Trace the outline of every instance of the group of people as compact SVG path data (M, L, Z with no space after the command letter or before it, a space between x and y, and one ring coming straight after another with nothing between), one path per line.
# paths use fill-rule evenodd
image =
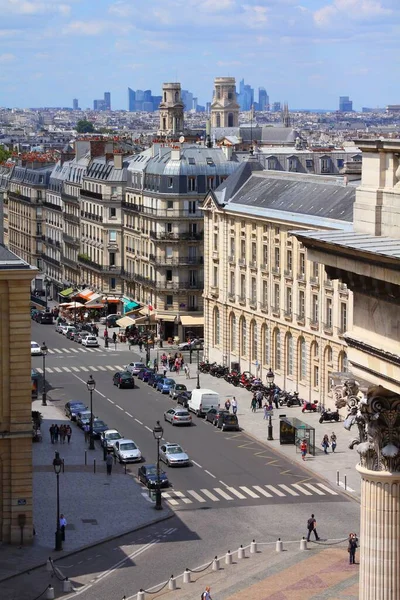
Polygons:
M184 365L186 364L183 357L182 353L178 353L176 352L173 356L170 352L168 355L164 352L160 358L161 363L164 368L169 368L169 371L178 373L179 374L181 370L185 368Z
M356 552L358 545L358 539L356 533L350 532L348 538L348 546L347 550L349 554L349 564L356 564L355 560ZM307 539L309 543L311 534L313 533L316 541L321 541L317 531L317 524L316 519L314 514L311 515L307 522L307 532L308 530Z
M71 439L72 433L72 427L68 424L61 424L63 425L52 424L49 429L51 442L53 444L59 442L64 445L66 438L69 445Z
M232 401L228 398L227 399L225 402L225 410L228 412L230 412L230 408L232 407L232 411L234 415L236 415L238 410L238 405L237 401L235 397L234 398L233 396Z
M110 337L107 328L105 328L103 336L105 341L107 338L107 340L111 338ZM115 344L117 341L117 333L114 331L111 337L113 343ZM95 334L98 335L98 334L99 333ZM95 327L97 327L96 325ZM98 331L98 328L97 329Z
M271 393L268 398L264 400L264 393L262 390L254 391L251 401L250 405L251 411L256 413L257 409L264 409L264 419L268 419L268 415L272 414L273 407L273 403L275 396ZM275 405L278 409L278 400L276 399Z
M326 454L328 454L328 448L331 447L333 453L335 452L337 444L337 437L336 435L333 431L331 435L329 438L328 434L325 434L321 443L322 448L323 447L325 455Z

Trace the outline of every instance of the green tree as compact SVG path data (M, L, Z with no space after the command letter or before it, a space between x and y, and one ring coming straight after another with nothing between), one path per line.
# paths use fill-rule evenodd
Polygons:
M93 123L85 119L84 119L77 121L77 125L76 129L78 133L93 133L95 130Z
M11 152L7 151L4 147L5 146L0 145L0 163L6 162L8 158L12 157L11 156Z

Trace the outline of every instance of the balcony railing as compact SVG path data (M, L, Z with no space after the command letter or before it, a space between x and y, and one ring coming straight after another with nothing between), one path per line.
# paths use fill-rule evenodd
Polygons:
M268 264L266 263L262 263L260 266L260 270L266 272L264 271L268 271Z
M264 302L260 302L259 305L261 312L267 313L268 311L268 303Z
M275 316L280 316L280 310L281 310L279 306L272 306L271 309L272 314Z
M249 262L249 265L250 269L256 269L257 267L257 261L255 260L253 260Z
M163 241L167 242L172 241L176 241L178 242L183 240L198 241L203 240L204 236L204 232L182 232L178 233L166 232L162 232L150 231L149 234L152 239L159 241Z
M256 309L257 305L257 301L256 297L254 297L249 299L249 304L250 308L255 309Z
M157 218L176 219L174 218L189 219L202 219L203 215L200 211L192 212L188 210L184 210L163 208L154 208L140 205L133 203L127 202L126 200L121 203L123 208L129 211L146 215L150 217Z
M65 256L63 256L62 261L63 264L68 266L74 269L74 270L79 271L79 267L77 261L69 258Z
M319 277L317 276L313 276L315 277L311 277L310 280L311 285L318 286L319 284Z
M230 255L229 257L228 255L228 262L231 263L235 263L235 257L234 255Z
M103 217L100 216L100 215L92 213L85 211L81 211L81 217L83 217L89 220L95 221L98 222L103 222Z
M239 266L244 267L246 266L246 259L244 258L240 258L238 261Z
M102 265L99 264L94 261L87 256L86 255L78 254L78 262L86 266L94 269L99 271L102 269Z
M200 281L194 281L179 282L173 281L156 281L144 276L124 270L121 270L122 277L126 280L130 281L134 281L148 287L166 291L171 290L204 290L204 282L199 280Z
M323 324L323 328L325 332L325 333L332 334L333 330L332 321Z
M333 286L333 281L329 279L325 279L324 282L324 287L328 288L332 288Z
M62 206L46 200L46 201L43 202L43 206L44 206L53 210L55 210L61 212L62 210Z
M271 270L273 274L278 275L280 274L280 267L278 266L273 266Z
M227 296L229 301L234 302L235 300L235 294L231 292L228 292Z
M64 233L63 234L63 238L64 242L72 245L78 247L80 246L80 239L76 237L74 237L68 234Z
M286 309L284 312L284 315L285 319L290 320L292 320L293 314L291 308L290 310Z
M301 313L296 315L296 319L298 324L305 325L305 314L303 313Z
M93 199L100 199L100 201L103 197L104 196L100 193L99 193L84 189L81 188L80 190L80 194L81 196Z
M46 262L58 267L61 267L61 262L58 260L43 253L42 256L43 260Z
M285 278L290 279L294 278L293 277L293 274L291 269L286 269L284 272L284 274Z
M313 329L319 329L319 320L314 318L313 318L311 319L310 320L310 327Z
M158 265L163 265L167 266L172 265L203 265L203 257L165 257L157 256L150 254L148 259Z
M240 295L239 294L238 299L239 304L244 305L246 304L246 296L244 295Z
M39 203L37 198L32 198L23 194L11 191L9 191L8 194L8 199L10 200L26 202L30 203L35 204Z
M62 191L61 196L63 201L79 205L80 202L78 197L67 194L63 192Z
M297 275L297 280L301 282L305 282L305 273L303 272L298 272Z
M71 213L64 211L63 212L64 220L71 223L78 224L80 223L80 219L79 216L77 216Z

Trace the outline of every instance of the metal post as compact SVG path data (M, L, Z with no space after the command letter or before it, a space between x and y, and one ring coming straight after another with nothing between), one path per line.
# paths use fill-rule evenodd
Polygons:
M157 438L157 476L156 497L156 501L155 508L156 510L160 510L162 509L161 496L161 492L160 471L160 456L159 454L160 440L161 439Z
M200 379L199 362L199 349L197 349L197 380L196 389L200 389Z
M93 432L93 392L94 391L90 390L90 408L91 412L90 419L90 440L89 447L90 451L95 449L94 443Z
M47 406L46 384L46 368L45 366L46 354L42 352L43 358L43 378L42 397L42 406Z
M271 415L269 415L268 426L268 435L267 440L269 441L273 441L273 432L272 419Z
M55 452L55 457L53 461L53 467L56 474L56 482L57 486L56 489L57 497L56 516L57 520L56 524L55 543L55 551L60 551L63 549L62 538L62 533L60 523L60 501L59 478L59 474L61 470L62 466L62 461L59 456L59 452Z

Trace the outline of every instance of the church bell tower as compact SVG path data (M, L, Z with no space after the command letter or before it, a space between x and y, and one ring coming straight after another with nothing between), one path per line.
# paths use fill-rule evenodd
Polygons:
M236 90L236 83L234 77L217 77L214 81L214 90L213 99L211 105L211 124L212 128L227 127L239 127L239 104L237 103Z
M182 132L184 127L184 105L181 96L181 83L164 83L162 91L162 100L159 106L160 114L160 120L159 135L174 135Z

